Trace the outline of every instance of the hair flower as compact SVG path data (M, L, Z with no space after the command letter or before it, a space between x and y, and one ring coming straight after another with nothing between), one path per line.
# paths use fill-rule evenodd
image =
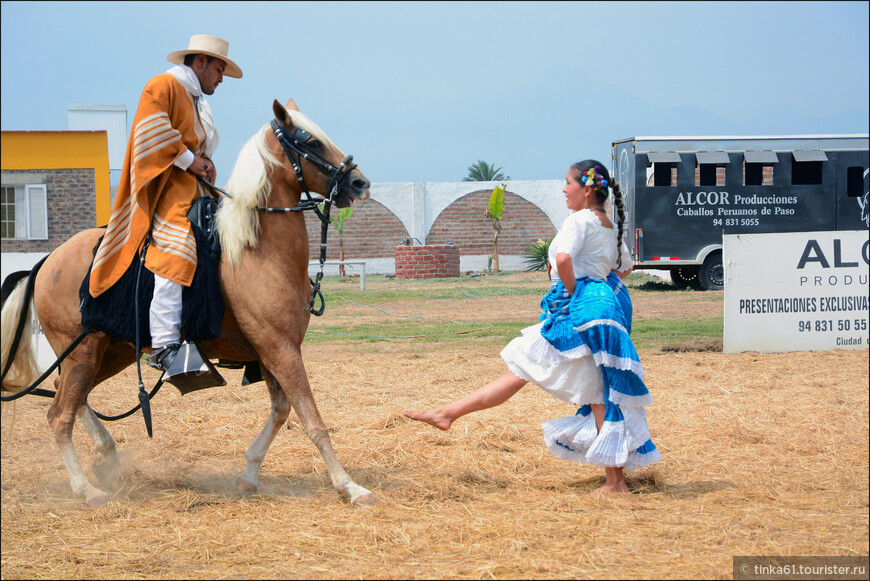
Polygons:
M604 195L607 194L606 189L608 186L608 180L606 180L602 174L598 173L601 169L601 166L597 165L588 170L580 177L580 182L585 185L597 189L604 189Z

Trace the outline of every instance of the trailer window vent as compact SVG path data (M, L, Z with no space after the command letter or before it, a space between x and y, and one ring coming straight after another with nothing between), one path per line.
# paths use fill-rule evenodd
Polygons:
M712 164L699 164L695 169L695 186L725 186L725 167Z
M794 161L792 165L792 185L818 185L822 184L822 161Z
M749 186L772 186L773 182L774 166L768 164L744 162L744 185Z
M725 186L725 165L730 164L730 157L726 152L718 151L711 152L697 152L695 155L697 161L695 169L695 186Z
M868 190L867 179L869 170L859 166L855 167L847 167L847 195L850 197L863 197Z
M747 186L773 186L774 166L778 161L777 153L773 151L744 151L744 166L743 183Z
M744 153L745 163L774 164L778 162L778 157L775 151L745 151Z
M657 187L673 187L677 185L677 169L676 165L681 162L680 154L673 152L651 152L647 154L648 163L653 166L653 171L651 179L647 184Z
M819 185L823 183L822 179L823 175L823 162L827 162L827 157L824 151L816 150L797 150L793 152L792 175L791 185Z
M674 164L668 163L654 163L653 182L652 186L661 187L672 187L677 185L677 170Z

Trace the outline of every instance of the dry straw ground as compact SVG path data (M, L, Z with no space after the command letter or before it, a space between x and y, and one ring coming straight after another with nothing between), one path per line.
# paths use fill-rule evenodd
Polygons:
M664 460L628 475L633 494L594 499L586 495L604 481L599 469L567 463L544 450L539 423L575 411L530 385L503 406L460 419L448 433L405 420L402 409L430 406L456 398L501 373L500 342L468 334L452 341L431 342L409 339L376 342L334 338L305 343L304 352L315 395L337 451L351 477L380 496L380 504L359 510L342 501L331 487L322 461L293 414L266 457L260 493L246 499L235 494L234 477L243 468L243 453L266 419L269 399L262 383L240 388L240 371L223 371L231 386L182 396L168 385L153 400L154 439L148 440L140 414L111 424L126 470L110 505L92 510L70 495L67 475L45 420L48 400L32 396L19 400L14 415L4 410L2 454L2 578L334 578L731 578L733 555L868 555L868 350L724 355L720 343L650 344L640 350L655 403L648 410L649 425ZM534 322L538 298L527 295L448 301L397 301L390 312L451 318L483 325L493 320ZM722 293L633 291L636 319L722 316ZM93 392L91 403L99 411L117 413L135 404L137 385L134 368ZM381 314L332 299L312 328L383 318ZM87 470L92 460L87 434L78 426L74 436ZM501 279L519 287L540 285L540 276L520 274ZM370 289L416 283L369 278ZM325 283L349 290L358 283Z

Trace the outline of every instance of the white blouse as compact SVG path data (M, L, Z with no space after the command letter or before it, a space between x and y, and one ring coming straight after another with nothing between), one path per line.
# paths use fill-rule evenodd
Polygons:
M568 254L572 260L575 278L587 276L601 280L605 280L610 272L618 268L617 237L617 227L605 228L594 212L588 209L582 209L566 218L550 245L548 255L551 267L550 275L552 280L559 280L559 275L556 268L556 256L560 253ZM633 261L624 240L621 245L622 264L618 271L623 272L633 268Z

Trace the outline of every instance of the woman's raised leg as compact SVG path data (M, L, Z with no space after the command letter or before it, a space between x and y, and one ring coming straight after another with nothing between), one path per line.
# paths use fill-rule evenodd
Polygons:
M413 411L405 410L404 415L412 419L424 422L442 430L447 430L456 419L469 413L493 407L505 402L523 387L528 382L508 370L505 374L468 395L460 399L440 407L419 411Z

